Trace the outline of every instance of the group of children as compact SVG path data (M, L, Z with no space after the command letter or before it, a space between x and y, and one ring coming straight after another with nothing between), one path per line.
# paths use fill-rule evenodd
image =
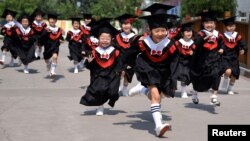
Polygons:
M90 14L85 16L87 20L83 26L80 22L81 18L77 17L72 18L73 29L67 32L66 40L68 41L69 51L69 59L74 61L74 73L78 73L79 66L83 64L90 70L90 84L87 89L85 94L81 99L80 103L86 106L98 106L96 115L104 115L104 109L103 105L107 102L113 108L120 95L126 96L141 93L145 94L149 99L151 103L151 110L155 125L155 129L157 137L162 137L171 127L169 123L163 123L161 111L161 99L163 96L168 97L174 97L177 89L177 81L181 81L181 90L183 98L188 98L187 86L192 83L193 87L192 97L193 103L199 104L198 92L203 92L212 88L211 103L216 106L220 106L217 94L222 75L224 74L224 78L222 86L229 94L233 94L233 87L235 80L239 78L239 65L238 56L246 53L247 49L246 45L242 38L236 31L235 17L226 18L222 20L225 26L225 33L219 33L216 29L216 13L212 11L200 12L202 27L198 33L194 33L192 27L192 23L183 23L179 26L177 23L178 16L174 15L166 14L169 9L174 7L156 3L142 10L152 13L151 15L139 17L139 19L146 20L149 30L141 36L135 34L132 29L133 23L138 17L128 14L124 14L116 18L120 24L121 30L119 31L110 24L110 18L104 18L97 21L92 18ZM38 9L33 13L34 20L30 27L30 18L26 15L21 16L18 21L20 25L12 20L16 13L9 10L2 15L7 19L7 24L2 28L2 32L5 36L3 49L3 56L8 49L11 53L13 58L19 56L22 62L25 66L24 72L28 73L27 65L32 61L39 58L41 47L44 46L44 58L48 68L54 76L58 56L60 43L63 42L62 33L62 29L56 26L57 14L48 14L48 27L42 20L44 13ZM140 83L128 91L128 85L132 80L135 73L137 78ZM4 63L5 58L3 57L1 63ZM39 51L35 55L35 48Z

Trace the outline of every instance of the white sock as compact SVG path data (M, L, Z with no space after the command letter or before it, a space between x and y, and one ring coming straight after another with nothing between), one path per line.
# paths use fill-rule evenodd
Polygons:
M126 90L127 88L128 87L123 85L123 90Z
M181 92L183 93L187 93L186 87L187 87L182 81L181 86Z
M38 56L40 57L42 52L42 48L40 46L38 49Z
M56 64L57 63L51 63L51 73L54 74L55 74Z
M14 59L12 55L11 58L10 63L14 63Z
M160 110L160 104L156 103L157 104L151 104L151 110L152 114L155 124L156 128L162 126L162 116Z
M24 69L27 70L28 70L28 65L24 65Z
M198 95L197 91L193 90L192 93L192 99L197 99L198 97Z
M228 91L232 91L234 86L234 83L230 83L228 89Z
M6 51L4 50L2 53L2 59L1 59L4 63L5 61L6 55Z

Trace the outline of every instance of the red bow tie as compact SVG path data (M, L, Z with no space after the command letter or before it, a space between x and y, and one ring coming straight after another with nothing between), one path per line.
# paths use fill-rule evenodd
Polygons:
M229 39L229 43L230 41L232 43L236 41L234 40L236 39L233 38Z
M123 38L124 43L125 42L129 42L129 39L127 38Z
M162 53L162 51L160 51L152 50L151 53L151 55L159 55L159 57Z
M189 46L185 45L182 45L182 48L185 49L189 49Z
M102 54L101 57L101 59L107 59L108 60L109 59L109 55L107 54Z

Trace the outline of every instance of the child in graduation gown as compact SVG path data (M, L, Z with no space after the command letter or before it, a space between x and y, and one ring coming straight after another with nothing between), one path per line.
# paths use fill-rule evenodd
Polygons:
M71 18L73 27L74 28L67 32L66 40L69 42L69 46L68 44L70 54L69 59L74 61L74 73L78 73L78 70L79 64L83 58L82 55L82 45L83 33L80 29L80 22L81 18L77 18L77 17L75 18Z
M3 45L1 49L2 50L2 54L0 62L1 65L4 65L6 59L6 55L7 51L10 51L11 55L11 60L9 64L10 67L13 67L14 65L14 59L18 58L17 57L17 54L15 48L13 46L13 31L14 33L16 28L17 28L15 20L14 22L15 15L16 17L17 12L14 11L9 9L5 9L2 15L2 18L5 18L7 23L1 28L1 33L4 37L3 41Z
M220 54L224 53L221 47L221 40L219 34L217 30L215 30L216 24L216 13L213 11L207 11L209 12L204 12L200 13L202 22L203 29L202 30L198 32L198 36L195 39L195 43L197 47L196 52L192 61L191 66L191 75L193 87L194 90L192 96L193 103L198 104L199 102L197 91L199 92L208 91L211 87L213 90L213 92L211 96L210 95L211 100L211 104L216 106L220 106L220 102L219 102L217 94L221 76L220 77L221 63L221 59Z
M44 45L44 52L43 54L44 58L47 68L48 71L50 71L50 76L54 76L56 74L55 70L57 65L58 56L59 52L59 47L62 42L63 42L63 38L62 33L63 35L63 31L60 27L56 26L56 25L58 14L54 14L50 13L52 14L48 14L48 20L49 24L45 31L42 34L39 40L39 44L42 45Z
M184 23L186 24L182 24L180 32L182 37L177 42L176 40L175 45L178 50L179 54L179 58L178 71L177 80L181 81L181 97L184 98L188 98L186 87L191 83L190 72L190 63L192 59L193 54L196 47L192 38L193 37L192 24L193 23Z
M91 78L90 83L87 89L85 95L81 99L80 104L87 106L99 106L97 109L96 115L104 115L104 108L103 104L105 104L108 100L108 104L112 107L114 107L116 101L118 100L119 96L118 92L120 83L120 72L122 68L122 58L119 50L112 46L112 39L118 32L113 26L106 22L97 26L91 30L91 34L99 39L99 46L94 49L87 59L86 63L87 62L86 66L90 71Z
M32 28L34 32L34 36L36 40L35 44L34 45L36 46L36 50L35 55L37 60L38 58L38 61L41 57L42 50L42 46L38 44L38 40L43 32L47 26L47 25L44 20L43 22L43 16L44 18L45 14L41 9L38 8L34 10L32 14L32 17L34 20L31 25L31 29Z
M169 39L175 40L175 41L179 40L180 37L179 37L181 30L179 22L177 19L180 17L176 15L172 15L169 20L169 21L171 28L169 30L169 34L168 32Z
M242 37L239 33L235 31L236 27L235 20L235 16L229 18L227 18L221 21L224 23L225 27L225 31L222 36L223 41L224 51L222 58L222 65L223 67L222 71L224 74L224 79L222 85L222 89L228 93L229 94L234 94L233 89L234 84L237 78L238 79L239 79L240 71L238 58L239 54L242 55L246 54L248 50L246 44L246 43L242 38ZM228 85L229 77L230 78L229 87Z
M92 18L92 14L90 13L83 13L83 18L84 22L82 26L80 26L80 28L85 35L89 35L90 33L91 27L88 25L95 20Z
M167 123L163 123L162 118L160 107L161 99L162 95L169 97L173 97L176 89L176 76L175 76L178 63L178 56L176 48L174 45L174 41L170 40L167 35L168 31L167 26L167 21L168 15L164 13L166 13L165 6L161 4L151 9L154 13L149 16L140 17L147 20L150 30L150 35L140 38L137 44L130 47L130 48L127 52L127 57L138 55L134 69L138 80L143 86L148 88L148 97L151 102L151 110L153 118L155 124L155 128L156 136L161 137L169 130L171 126Z
M24 66L24 68L23 72L26 74L30 73L29 72L28 68L28 64L35 60L35 48L34 44L35 40L34 36L34 32L30 26L30 16L24 13L19 17L18 22L22 23L21 24L16 30L14 40L15 41L14 45L17 50L17 53L20 58L20 59Z
M136 35L132 30L132 23L134 22L135 18L135 16L130 14L124 14L116 18L119 22L121 27L121 32L115 36L115 42L120 51L125 53L127 49L131 46L132 42L134 42L137 36ZM128 83L131 83L134 73L133 69L134 63L133 63L136 58L136 56L133 58L128 58L132 61L126 61L129 63L124 66L125 69L122 74L122 78L123 82L120 87L119 89L119 93L124 96L128 96Z

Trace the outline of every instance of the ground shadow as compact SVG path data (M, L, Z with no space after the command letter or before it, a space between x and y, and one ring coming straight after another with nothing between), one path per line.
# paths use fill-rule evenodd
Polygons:
M34 69L29 69L29 74L35 74L40 73L38 70ZM21 73L23 73L23 69L18 69L17 71Z
M119 110L111 108L105 108L104 111L104 115L115 115L123 113L128 113L122 110ZM84 111L84 113L80 115L83 116L91 116L96 115L96 109L93 109L91 110Z
M204 104L200 103L198 104L190 103L186 103L185 106L187 108L191 108L200 110L210 112L208 113L214 114L218 114L215 109L216 106L209 104Z
M138 130L144 130L153 135L155 135L154 125L155 127L151 112L149 111L141 111L139 112L138 112L134 115L128 115L127 118L128 116L131 120L124 122L112 123L115 125L130 125L131 128ZM167 112L163 111L162 114L163 120L165 121L169 121L173 119L171 117L166 115ZM164 137L162 138L166 138L168 137Z
M48 75L44 78L46 79L50 79L52 83L54 83L63 78L65 78L64 75L59 75L57 74L53 76Z
M88 85L84 86L79 87L82 89L87 89Z

